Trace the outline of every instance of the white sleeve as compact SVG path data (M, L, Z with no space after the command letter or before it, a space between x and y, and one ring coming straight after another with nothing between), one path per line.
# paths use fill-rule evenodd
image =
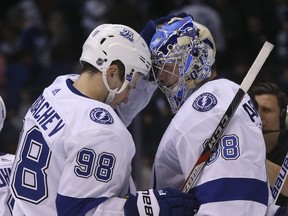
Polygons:
M124 216L124 206L127 199L116 197L112 197L101 203L96 209L97 210L93 209L91 211L86 214L86 216ZM136 189L132 178L131 176L129 180L130 182L130 193L136 195Z
M136 88L132 90L131 91L129 95L129 99L127 104L122 103L116 108L118 115L126 127L130 125L132 121L139 112L146 107L150 100L153 94L157 87L154 83L155 82L148 82L143 79L141 79L137 85L147 85L144 89L142 88Z

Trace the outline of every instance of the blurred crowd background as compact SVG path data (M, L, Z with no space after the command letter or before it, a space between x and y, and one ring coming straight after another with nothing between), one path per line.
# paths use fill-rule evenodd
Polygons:
M92 29L103 23L114 23L127 25L140 32L147 21L171 14L176 14L183 11L191 14L195 20L207 26L214 36L217 48L216 65L220 74L240 84L257 55L263 44L267 40L275 45L274 49L256 79L263 81L276 82L284 92L288 94L288 0L148 0L144 1L130 0L11 0L0 2L0 93L7 105L7 117L3 130L0 135L0 151L15 153L23 118L29 107L38 96L43 89L47 86L59 75L70 73L79 73L80 69L79 58L81 54L82 45ZM142 172L136 171L135 175L139 186L147 185L145 176L149 176L151 164L160 139L172 117L166 100L158 90L153 96L151 103L140 113L129 128L134 137L137 149L134 166L142 167Z

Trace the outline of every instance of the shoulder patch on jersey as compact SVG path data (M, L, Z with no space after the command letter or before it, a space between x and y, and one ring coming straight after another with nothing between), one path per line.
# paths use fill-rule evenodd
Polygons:
M198 111L202 112L206 112L210 110L217 104L217 100L215 96L212 94L208 92L207 92L200 94L194 101L192 105L193 108Z
M114 120L111 114L106 110L102 108L98 107L99 108L95 108L91 110L90 115L90 119L93 121L97 123L104 124L110 124L114 123Z

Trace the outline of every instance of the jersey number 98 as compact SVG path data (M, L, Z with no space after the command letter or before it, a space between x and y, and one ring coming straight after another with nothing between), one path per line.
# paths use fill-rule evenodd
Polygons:
M80 177L87 178L93 175L93 171L95 177L98 181L105 182L109 182L112 178L114 168L115 164L115 157L112 153L102 152L97 159L96 154L92 149L84 148L78 152L76 161L78 165L75 166L74 171L76 175ZM94 168L95 160L97 160L95 167ZM94 171L95 168L95 173Z

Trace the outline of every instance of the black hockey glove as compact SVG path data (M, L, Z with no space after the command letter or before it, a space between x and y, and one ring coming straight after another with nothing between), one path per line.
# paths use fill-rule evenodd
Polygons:
M130 194L124 206L125 216L140 216L144 215L175 216L180 216L178 215L185 216L192 216L198 211L199 207L198 203L192 194L183 193L177 189L169 188L155 190L151 189L137 192L137 196Z

